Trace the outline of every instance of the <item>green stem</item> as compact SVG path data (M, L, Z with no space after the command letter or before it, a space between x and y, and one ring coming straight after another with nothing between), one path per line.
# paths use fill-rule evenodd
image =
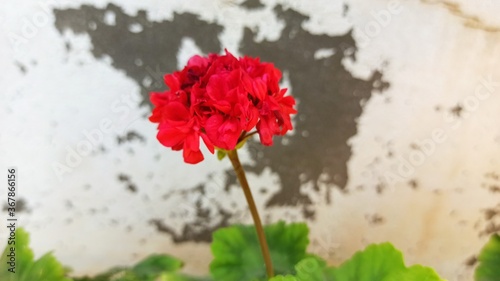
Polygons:
M267 276L269 279L274 276L274 272L268 245L265 236L264 230L259 216L258 211L253 198L244 170L239 160L236 148L235 150L228 151L228 156L231 161L234 170L242 187L244 193L252 216L255 226L262 253L266 268Z

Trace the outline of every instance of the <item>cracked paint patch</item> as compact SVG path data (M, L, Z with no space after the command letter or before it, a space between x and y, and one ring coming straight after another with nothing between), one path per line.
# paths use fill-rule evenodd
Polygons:
M274 8L275 15L285 23L285 27L277 41L257 41L255 32L248 28L244 29L244 35L240 47L242 53L260 57L265 61L272 61L289 76L293 96L299 100L297 117L295 117L294 134L287 137L286 142L276 142L271 150L261 146L254 140L249 140L248 147L251 157L256 164L244 167L249 171L259 174L267 167L279 175L281 186L280 190L271 196L266 203L267 207L282 206L303 206L312 205L311 196L301 188L307 183L312 183L314 192L319 193L322 174L326 175L323 182L328 185L325 196L325 202L330 203L331 191L334 187L344 191L348 180L347 163L351 157L351 147L347 141L357 133L357 120L363 111L363 103L370 99L373 93L382 92L389 87L389 83L384 81L382 71L372 70L370 77L365 80L356 78L341 62L345 59L351 59L355 61L358 48L351 31L339 36L318 35L309 33L302 26L310 17L292 9L288 9L279 5ZM322 49L335 49L331 56L315 59L313 54Z

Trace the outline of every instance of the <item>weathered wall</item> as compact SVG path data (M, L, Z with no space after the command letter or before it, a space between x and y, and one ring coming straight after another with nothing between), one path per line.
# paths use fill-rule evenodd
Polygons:
M299 101L294 132L267 149L251 142L243 156L265 220L307 221L312 230L311 250L338 264L369 243L389 240L406 253L408 263L420 263L432 266L448 280L471 280L473 258L491 233L500 231L500 83L500 18L500 3L494 1L388 1L229 1L27 1L5 2L0 9L1 106L0 111L0 167L18 166L20 191L25 206L19 215L20 223L30 231L37 255L50 250L78 274L94 273L114 265L129 264L153 252L168 252L188 261L186 271L203 274L211 256L207 242L213 229L236 222L252 222L228 163L210 157L196 166L182 164L182 156L161 146L155 139L155 126L146 120L149 113L148 92L163 88L161 75L182 66L192 54L229 50L274 62L285 73L283 82ZM0 242L7 236L2 229ZM7 198L2 188L0 198ZM5 221L5 210L0 213Z

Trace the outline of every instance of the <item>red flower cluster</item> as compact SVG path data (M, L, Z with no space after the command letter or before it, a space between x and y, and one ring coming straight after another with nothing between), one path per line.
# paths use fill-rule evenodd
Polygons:
M295 101L292 96L285 96L286 89L281 89L278 84L282 74L273 64L260 62L259 58L244 57L238 59L226 50L226 55L211 54L207 57L193 56L184 69L164 76L164 81L170 90L164 92L151 94L151 101L155 107L149 120L155 123L159 123L157 137L161 144L174 150L182 150L185 162L195 164L205 159L200 150L200 136L210 152L214 153L214 146L227 150L234 150L239 138L256 127L260 140L265 145L273 145L272 135L283 135L292 128L290 114L296 113L294 107Z

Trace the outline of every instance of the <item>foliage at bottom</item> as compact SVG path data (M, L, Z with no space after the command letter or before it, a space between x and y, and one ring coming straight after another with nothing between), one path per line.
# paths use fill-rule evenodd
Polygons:
M35 260L29 245L29 236L22 228L15 231L15 244L7 245L0 258L0 280L5 281L168 281L267 281L266 273L255 230L253 226L236 225L215 231L211 248L214 258L210 266L210 277L189 276L181 272L183 264L180 260L168 255L153 254L131 267L116 267L94 277L68 277L69 270L60 264L50 252ZM291 224L280 223L265 226L265 233L270 249L276 275L268 281L444 281L433 269L419 265L406 266L401 252L389 243L373 244L355 254L338 267L330 266L321 258L306 252L309 241L307 225L299 223ZM482 250L478 258L479 264L475 273L475 281L500 281L500 235L494 235ZM12 262L12 252L15 252L15 263Z

